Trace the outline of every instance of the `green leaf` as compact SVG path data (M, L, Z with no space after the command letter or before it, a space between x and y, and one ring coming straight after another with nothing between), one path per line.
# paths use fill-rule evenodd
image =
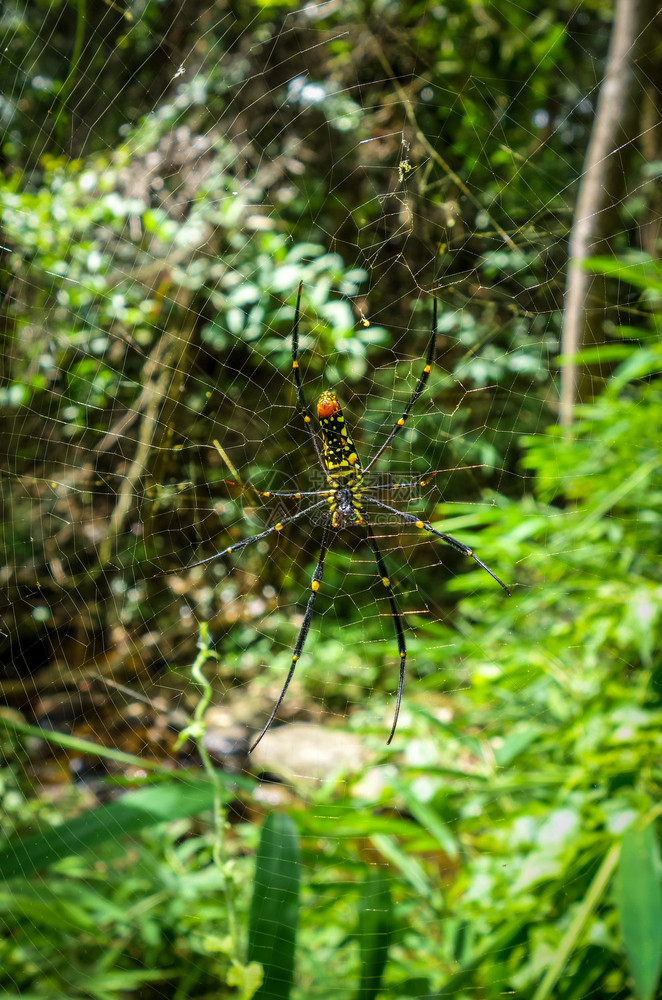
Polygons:
M375 868L370 870L365 880L359 906L358 928L361 960L361 978L358 996L359 1000L374 1000L380 988L383 973L394 928L393 907L389 881L383 869Z
M619 845L615 844L605 857L584 898L578 906L570 924L555 952L553 959L534 995L533 1000L547 1000L567 966L570 958L578 946L579 941L596 909L603 897L619 859Z
M370 836L372 844L388 862L397 868L417 893L428 900L432 894L432 887L422 866L417 859L410 857L397 843L394 838L383 834Z
M559 366L577 363L582 364L590 364L611 361L619 361L630 358L637 349L635 345L629 344L608 344L595 347L588 347L574 354L561 354L555 360Z
M659 875L659 846L653 823L649 823L644 829L630 828L623 836L617 883L617 901L624 944L634 984L637 1000L650 1000L655 995L660 976L662 957L662 898Z
M0 911L5 919L14 921L25 920L34 928L49 928L54 931L83 932L94 933L95 925L90 913L66 899L46 885L33 888L27 884L25 891L0 891Z
M263 970L259 963L253 962L245 966L233 959L232 965L228 972L227 979L227 984L231 986L236 986L239 991L239 1000L252 1000L263 981Z
M76 737L47 730L4 716L0 716L0 727L31 737L42 739L51 744L86 753L105 759L109 759L132 766L137 766L147 770L166 771L164 765L160 762L144 758Z
M489 961L490 957L496 954L502 955L510 949L522 933L522 926L521 921L514 924L509 924L499 931L481 942L481 947L474 952L471 958L464 962L459 970L450 977L438 993L431 994L429 1000L440 1000L447 998L455 997L458 993L471 987L475 973L485 961Z
M72 820L45 832L11 841L0 850L0 878L5 880L18 877L29 877L66 856L92 852L103 843L127 835L133 835L144 829L159 823L196 814L213 807L214 791L209 783L172 782L125 794L115 802L84 813Z
M658 262L645 255L632 255L631 259L627 259L605 256L592 257L582 261L582 267L586 270L601 273L608 277L616 278L639 288L662 291L661 269Z
M532 724L510 733L504 739L502 745L495 750L495 759L498 766L504 768L509 767L516 758L531 745L534 741L540 737L542 730L540 726Z
M437 841L440 846L452 860L459 855L459 848L451 831L432 806L422 800L416 795L411 787L404 782L393 782L394 787L404 800L409 811L421 826Z
M255 995L256 1000L288 1000L293 980L296 936L298 919L300 874L300 856L298 830L288 815L273 813L264 821L257 855L254 885L249 924L248 962L259 962L264 971L264 981Z

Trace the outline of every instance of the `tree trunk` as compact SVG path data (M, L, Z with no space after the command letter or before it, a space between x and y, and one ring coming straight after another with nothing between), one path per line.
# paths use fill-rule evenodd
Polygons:
M579 189L569 245L569 257L561 351L569 359L562 369L560 419L564 426L571 426L574 404L595 395L604 381L605 373L598 363L589 370L578 368L573 356L587 346L603 343L602 331L607 301L604 276L591 274L582 265L589 256L608 253L611 249L610 237L618 228L618 208L626 190L627 169L633 149L634 124L637 119L636 98L641 89L635 70L647 18L652 6L648 0L617 0L604 79L599 94L594 124Z

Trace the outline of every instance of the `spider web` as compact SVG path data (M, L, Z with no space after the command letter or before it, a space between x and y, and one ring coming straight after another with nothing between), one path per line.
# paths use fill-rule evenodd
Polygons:
M522 436L541 434L557 420L559 339L570 224L609 38L608 11L569 6L557 17L508 4L495 9L418 4L430 36L409 34L399 24L402 4L384 3L365 20L354 4L254 5L233 14L218 6L44 4L5 6L0 24L8 85L0 107L5 125L3 201L3 488L6 563L3 573L3 701L34 725L172 757L175 738L200 696L190 674L201 622L207 624L218 660L208 665L218 717L218 761L235 756L265 721L287 674L322 536L319 518L306 516L243 551L196 568L188 566L305 509L304 501L268 499L253 491L323 490L326 484L295 403L290 340L297 287L303 281L300 362L308 405L329 385L337 391L365 467L400 416L423 366L435 292L439 305L437 355L428 386L401 432L370 472L375 484L409 484L380 496L470 545L523 601L527 588L526 556L513 561L505 510L531 490L520 447ZM369 746L380 749L390 730L398 672L397 644L390 608L363 528L334 532L306 646L278 719L358 732ZM475 628L477 602L495 615L507 597L472 561L380 510L368 508L405 626L409 654L398 748L403 751L412 720L427 713L444 723L477 669L488 678L499 648ZM510 73L494 49L501 31L512 46ZM636 240L637 222L622 217L621 246ZM277 747L265 739L259 766L267 769ZM290 765L301 779L315 769L304 759ZM448 18L455 22L446 43L437 44ZM566 60L553 60L560 44L569 46Z

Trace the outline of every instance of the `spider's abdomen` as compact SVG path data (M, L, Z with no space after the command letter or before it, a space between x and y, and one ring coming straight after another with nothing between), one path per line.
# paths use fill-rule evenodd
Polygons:
M344 416L336 395L331 389L321 393L317 403L317 412L320 424L323 443L323 457L327 472L335 476L351 475L358 477L362 471L359 457L352 439L347 428Z
M329 500L332 517L331 523L334 528L342 528L352 525L364 523L361 511L362 506L360 502L361 488L354 485L352 487L344 486L337 486Z

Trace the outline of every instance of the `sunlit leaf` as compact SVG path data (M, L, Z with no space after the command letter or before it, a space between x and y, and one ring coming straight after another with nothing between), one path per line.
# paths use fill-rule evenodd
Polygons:
M634 984L637 1000L652 1000L656 992L662 965L662 894L660 884L660 860L659 843L653 822L641 829L633 827L624 834L618 871L617 888L617 901L624 944Z

